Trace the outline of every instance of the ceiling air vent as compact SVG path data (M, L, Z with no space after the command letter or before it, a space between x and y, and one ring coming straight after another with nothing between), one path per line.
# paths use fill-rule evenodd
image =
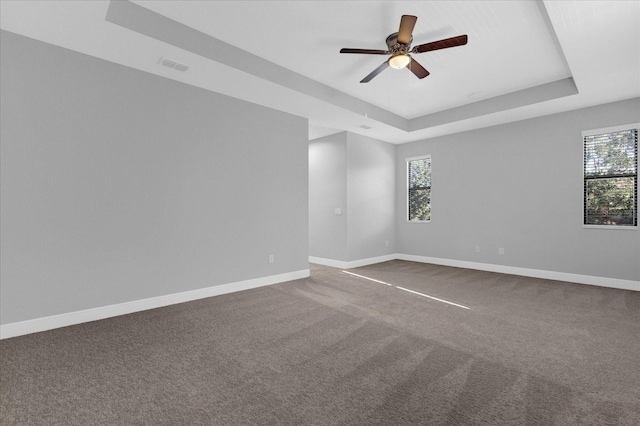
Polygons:
M362 129L367 130L371 129L372 127L362 124L362 125L357 126Z
M160 63L162 65L171 68L173 68L179 71L186 71L190 68L189 67L188 65L178 63L172 60L165 58L161 58Z

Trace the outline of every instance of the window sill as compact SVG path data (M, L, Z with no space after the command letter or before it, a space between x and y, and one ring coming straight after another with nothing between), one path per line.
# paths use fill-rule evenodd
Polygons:
M628 230L637 231L639 226L612 225L582 225L584 230L585 229L594 229L615 230Z

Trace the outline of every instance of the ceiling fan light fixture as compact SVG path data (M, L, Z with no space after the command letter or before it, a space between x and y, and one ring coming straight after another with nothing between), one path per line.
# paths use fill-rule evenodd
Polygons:
M411 59L411 57L407 54L402 53L404 54L398 54L391 57L388 62L391 67L395 69L400 69L405 67L410 63Z

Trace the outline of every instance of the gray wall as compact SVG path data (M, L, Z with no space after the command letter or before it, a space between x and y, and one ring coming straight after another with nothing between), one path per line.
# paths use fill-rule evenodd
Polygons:
M351 261L370 258L395 253L395 146L388 143L348 132L344 132L311 141L309 145L309 199L310 211L309 226L310 256L342 261ZM336 215L334 208L342 208L342 215Z
M308 269L308 145L306 120L90 57L3 31L1 35L1 204L0 320L2 324L301 270ZM268 264L268 254L275 254L275 264Z
M347 132L342 132L311 141L309 145L309 255L327 259L346 260L347 251ZM335 208L341 208L342 215L335 215Z
M635 99L542 117L398 146L396 166L397 179L397 236L399 253L621 279L640 280L640 231L622 230L584 229L582 225L583 182L582 177L582 131L638 122L640 118L640 99ZM407 223L406 216L405 158L426 154L432 155L432 219L430 223ZM499 246L505 249L505 255L498 255ZM475 245L482 247L480 253L475 253Z
M347 261L363 259L395 253L395 241L396 231L395 227L396 215L395 201L396 197L395 166L395 145L352 133L347 133L347 191L348 195L347 218Z

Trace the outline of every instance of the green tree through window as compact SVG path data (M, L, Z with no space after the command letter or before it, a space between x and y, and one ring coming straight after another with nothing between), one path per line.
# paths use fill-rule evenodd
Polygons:
M416 158L407 160L408 167L408 221L429 221L431 214L431 206L430 202L431 194L431 156Z
M637 179L638 157L638 128L629 128L625 129L599 133L587 132L583 133L584 143L584 225L604 225L637 226Z

